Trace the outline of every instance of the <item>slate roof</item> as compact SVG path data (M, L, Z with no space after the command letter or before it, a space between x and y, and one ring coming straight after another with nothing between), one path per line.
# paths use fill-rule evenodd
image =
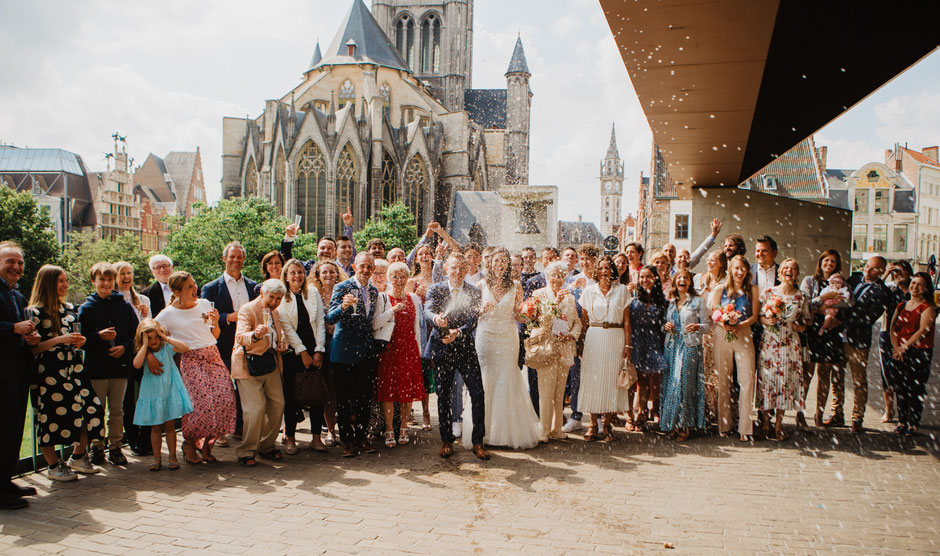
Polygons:
M610 142L608 150L606 156L608 158L615 158L619 159L619 151L617 147L616 141L615 130L615 124L612 124L612 128Z
M507 95L507 89L471 89L465 91L465 108L470 119L486 129L506 129Z
M820 202L828 199L826 188L811 136L777 158L745 181L741 183L739 187L768 194L805 200ZM768 188L763 177L776 177L776 187Z
M317 41L314 53L310 64L310 68L316 67L322 59L322 55L320 47L319 41Z
M176 197L181 201L182 209L186 209L187 202L192 183L196 160L196 152L171 152L165 157L164 162L169 173L175 185L176 191Z
M517 37L513 53L506 74L507 75L514 73L521 73L530 74L521 40L521 37Z
M341 24L339 30L326 50L325 57L317 63L313 64L311 68L327 65L357 64L368 63L396 69L407 70L407 65L378 24L362 0L353 0L350 10ZM356 44L355 56L349 57L347 45L351 40Z
M80 158L77 154L59 148L21 148L10 146L0 146L0 171L13 172L65 172L81 176L85 175Z
M604 237L593 222L573 221L559 221L558 238L558 242L559 248L579 245L583 243L588 243L598 245L602 245Z

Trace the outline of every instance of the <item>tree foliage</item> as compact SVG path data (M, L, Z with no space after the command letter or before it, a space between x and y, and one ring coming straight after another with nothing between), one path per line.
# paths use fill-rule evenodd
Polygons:
M369 218L364 227L355 233L355 243L358 251L364 251L369 240L373 238L378 238L383 240L388 250L397 247L401 248L407 253L415 246L418 241L414 216L404 204L399 201L391 205L384 206L378 213L378 218Z
M278 249L286 227L290 223L287 218L278 215L276 207L269 202L257 197L225 199L210 207L198 202L194 207L194 216L184 223L181 217L172 217L168 219L173 228L164 251L174 262L175 269L189 271L200 286L218 277L224 270L222 255L225 245L234 240L239 241L247 251L243 274L254 280L260 280L262 276L260 261L264 254ZM295 242L295 256L300 257L309 253L311 242L315 251L315 238L310 234L300 234Z
M65 247L63 259L65 267L69 275L70 287L69 299L73 301L80 301L93 292L94 288L89 275L90 268L98 262L105 261L111 263L126 261L133 265L135 282L138 289L146 287L152 280L148 264L149 255L141 250L140 239L137 235L127 232L115 238L97 238L93 232L72 232L69 237L69 241Z
M49 216L47 207L39 207L29 191L18 193L8 187L0 185L0 241L15 241L24 249L25 271L19 283L20 291L28 298L37 271L44 264L60 264L60 249Z

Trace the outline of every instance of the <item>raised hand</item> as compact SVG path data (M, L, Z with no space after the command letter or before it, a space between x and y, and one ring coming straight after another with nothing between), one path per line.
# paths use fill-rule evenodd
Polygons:
M345 226L352 227L354 223L354 219L350 207L346 207L346 212L341 214L341 218Z
M715 218L710 224L711 228L711 235L716 238L720 232L722 226L722 222L719 218Z

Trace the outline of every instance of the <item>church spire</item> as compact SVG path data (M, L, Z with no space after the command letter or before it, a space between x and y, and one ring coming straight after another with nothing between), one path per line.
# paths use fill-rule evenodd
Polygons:
M531 75L527 64L523 46L521 40L521 36L517 36L517 39L508 69L507 68L506 76L515 73L522 73Z
M619 151L617 147L616 141L615 130L615 122L612 127L610 142L606 157L609 158L619 159Z
M320 47L319 40L317 40L314 53L310 65L310 69L314 68L318 64L319 64L322 59L322 55Z

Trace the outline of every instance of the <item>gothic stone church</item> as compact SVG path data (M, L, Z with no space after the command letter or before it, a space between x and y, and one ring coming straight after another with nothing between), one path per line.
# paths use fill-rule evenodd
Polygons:
M400 200L412 209L420 232L432 219L447 222L455 191L491 191L505 185L528 183L529 128L531 97L528 69L521 41L517 40L506 75L506 90L471 90L473 0L373 0L371 13L361 0L352 0L352 6L330 45L323 54L318 43L302 83L275 100L266 101L263 113L256 118L223 118L223 196L260 196L271 200L285 216L303 215L302 230L320 235L334 235L340 230L339 211L351 206L358 228L384 205Z

